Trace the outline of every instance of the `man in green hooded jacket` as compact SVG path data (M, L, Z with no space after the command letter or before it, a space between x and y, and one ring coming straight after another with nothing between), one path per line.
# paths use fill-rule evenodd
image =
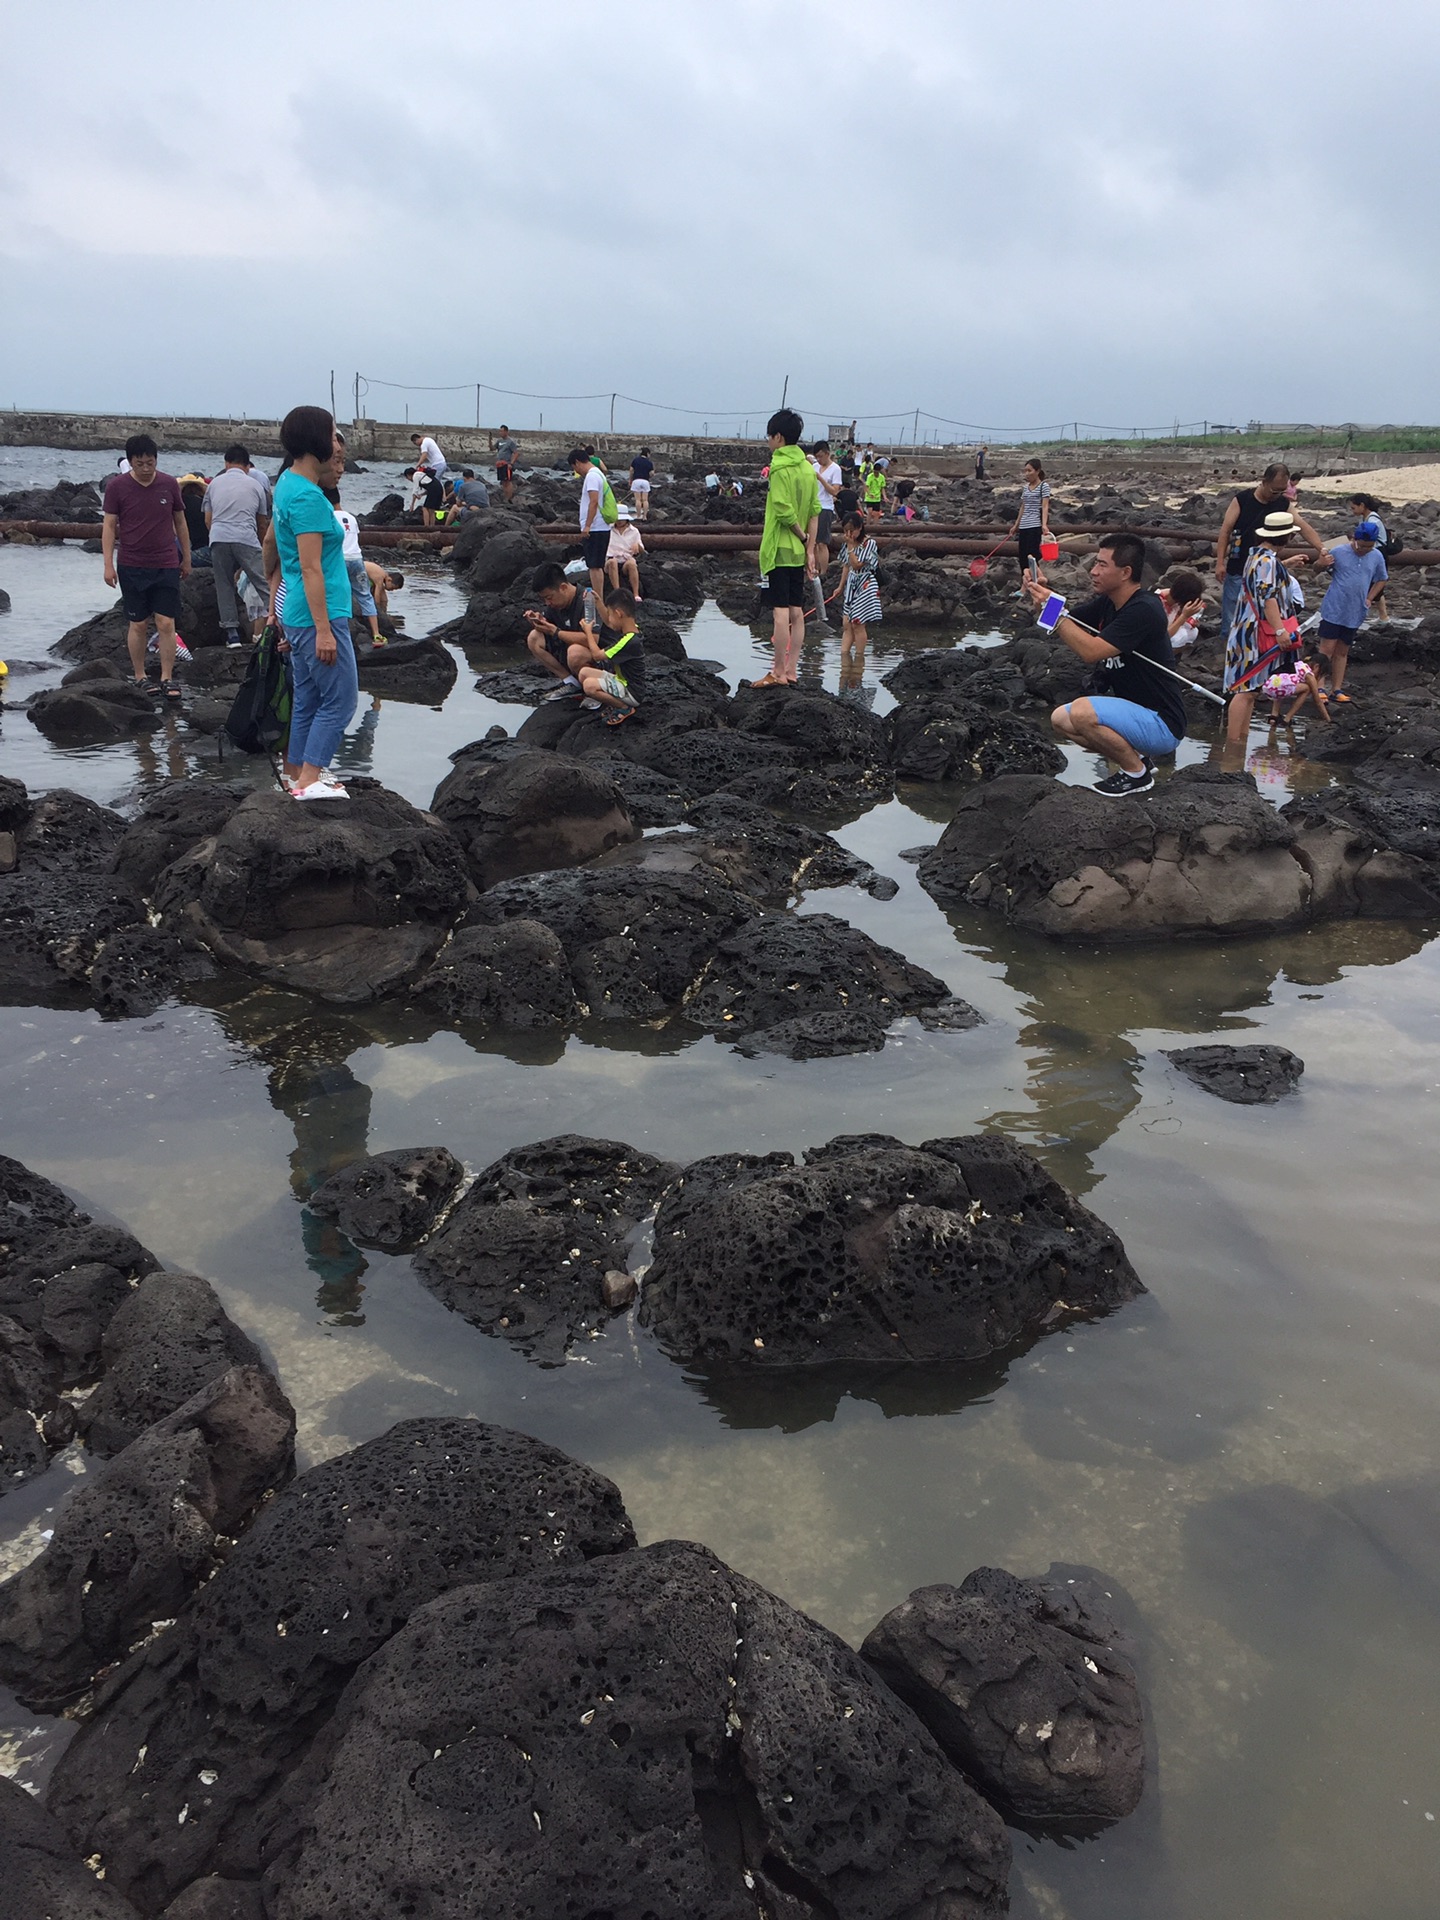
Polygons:
M762 589L773 615L774 663L770 672L753 684L760 686L796 684L804 632L806 580L816 574L815 542L820 509L818 484L814 468L798 446L805 427L800 415L783 407L767 423L771 460L759 561Z

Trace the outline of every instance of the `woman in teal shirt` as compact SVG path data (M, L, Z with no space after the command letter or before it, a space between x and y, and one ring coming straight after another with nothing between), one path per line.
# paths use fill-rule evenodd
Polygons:
M304 406L292 409L282 422L280 438L289 463L274 488L273 525L284 590L283 630L291 651L294 687L287 764L296 770L286 783L299 800L349 799L345 788L328 769L358 702L358 673L350 632L351 588L343 550L344 532L323 492L340 448L332 415L322 407Z

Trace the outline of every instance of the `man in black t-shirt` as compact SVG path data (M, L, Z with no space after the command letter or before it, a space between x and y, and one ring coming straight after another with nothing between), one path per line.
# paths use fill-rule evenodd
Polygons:
M567 695L579 699L581 691L579 679L570 662L571 651L577 647L588 654L583 628L587 619L593 623L598 616L594 594L570 581L558 562L542 563L531 580L541 606L525 611L530 623L526 645L531 657L562 684L547 698L554 701Z
M1140 586L1145 557L1143 540L1130 533L1103 537L1089 573L1097 594L1062 617L1053 631L1077 656L1093 666L1090 694L1053 710L1051 720L1060 738L1103 756L1119 770L1095 784L1095 790L1109 798L1143 792L1154 786L1154 760L1173 754L1185 732L1185 712L1180 685L1171 677L1173 653L1165 610L1156 595ZM1042 580L1026 582L1026 589L1038 609L1050 594Z

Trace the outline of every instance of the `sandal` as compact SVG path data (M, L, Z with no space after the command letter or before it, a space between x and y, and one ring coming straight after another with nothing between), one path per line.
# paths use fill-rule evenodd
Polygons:
M760 678L749 683L752 689L780 686L793 684L778 676L772 670Z
M616 711L605 716L604 724L610 727L617 727L634 717L638 710L635 706L616 710Z
M1332 691L1326 697L1335 702L1341 704L1352 704L1352 698L1349 694L1342 691Z
M174 705L180 704L182 700L181 689L172 681L161 683L161 695L166 703Z

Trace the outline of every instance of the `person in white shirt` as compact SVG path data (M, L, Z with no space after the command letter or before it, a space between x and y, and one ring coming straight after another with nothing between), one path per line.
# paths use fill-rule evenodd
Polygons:
M605 568L609 553L611 529L602 512L606 484L605 475L592 463L588 450L576 447L568 457L571 469L582 481L578 510L580 531L583 543L583 557L597 605L604 606Z
M446 458L433 437L429 435L411 434L411 441L419 450L417 457L418 464L427 469L437 478L442 477L448 470Z
M818 441L809 457L817 475L820 505L816 535L816 584L823 615L823 588L820 584L829 563L829 540L838 494L843 484L842 470L832 455L829 441Z
M363 616L370 626L372 647L386 644L380 630L377 607L361 549L359 524L355 517L340 506L340 498L337 488L325 488L324 492L333 509L344 538L343 554L353 594Z

